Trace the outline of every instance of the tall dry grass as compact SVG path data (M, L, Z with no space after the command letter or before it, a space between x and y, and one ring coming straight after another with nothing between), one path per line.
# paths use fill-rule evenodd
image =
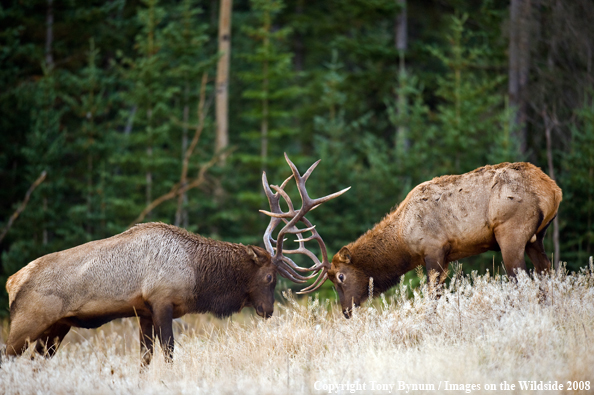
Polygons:
M218 320L206 315L189 316L176 325L176 348L173 364L166 364L158 353L147 371L139 373L138 327L134 319L113 322L95 330L73 330L53 359L22 357L3 361L0 371L0 393L5 394L201 394L281 394L290 393L321 394L336 390L340 393L452 393L502 393L502 383L517 386L510 393L556 393L565 391L521 390L519 381L557 382L567 388L567 381L590 381L590 394L594 386L594 267L591 263L588 268L572 274L560 271L534 279L521 272L516 282L509 282L506 277L472 274L465 276L457 270L440 298L434 298L424 276L418 289L411 290L403 283L393 296L377 298L356 311L353 318L346 320L335 303L314 299L298 302L290 293L277 307L274 317L265 321L246 313L235 315L231 320ZM462 385L459 390L444 391L447 380L449 388ZM495 384L496 390L485 391L485 384Z

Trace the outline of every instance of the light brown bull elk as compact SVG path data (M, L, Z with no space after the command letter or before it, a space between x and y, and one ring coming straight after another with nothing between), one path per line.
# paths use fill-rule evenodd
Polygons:
M71 327L96 328L116 318L137 316L140 324L140 339L143 364L150 363L153 351L154 335L158 337L167 360L171 360L174 347L172 320L185 314L210 312L223 318L252 305L260 316L268 318L273 314L276 279L276 267L267 251L257 246L250 246L209 239L163 223L144 223L110 238L94 241L66 250L42 256L30 263L8 279L6 286L9 296L11 324L6 349L8 356L21 354L29 343L37 342L35 351L51 358Z
M555 182L535 166L529 163L503 163L496 165L482 167L462 175L444 176L422 183L413 189L399 206L357 240L342 248L325 268L338 293L345 316L349 317L352 305L358 305L367 299L369 279L373 278L375 294L380 294L395 285L403 274L420 265L425 265L428 272L437 271L442 282L449 262L492 250L501 251L506 271L509 276L515 276L515 270L526 269L524 253L528 254L537 272L549 270L550 264L544 249L543 240L547 228L556 215L562 198L562 192Z
M298 293L306 293L315 291L322 285L327 278L327 272L329 265L327 250L324 242L315 227L305 216L310 211L322 204L341 195L350 189L350 187L324 197L314 199L310 197L304 185L321 160L316 161L302 176L285 153L285 158L293 173L279 186L269 185L265 171L262 176L263 187L270 204L271 211L259 210L272 218L264 234L264 243L273 260L277 265L279 273L284 277L298 283L304 283L318 275L317 279L309 286ZM302 207L296 210L289 196L284 189L291 178L295 179L302 202ZM302 268L283 254L297 254L297 253L306 255L314 261L314 266L307 268ZM299 248L286 251L283 247L287 233L296 235ZM322 261L312 252L304 247L306 241L317 240L322 256ZM284 227L280 230L275 240L271 234L280 223L285 223ZM279 205L281 196L288 204L288 211L284 212ZM297 225L301 221L307 228L298 228ZM305 276L299 274L312 271L313 275ZM302 233L311 232L311 236L304 238Z

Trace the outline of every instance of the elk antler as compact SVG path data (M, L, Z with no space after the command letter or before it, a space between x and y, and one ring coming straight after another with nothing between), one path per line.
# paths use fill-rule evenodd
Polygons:
M262 177L263 187L269 202L271 211L259 210L272 218L264 234L264 243L267 250L271 255L274 262L282 276L298 283L304 283L318 275L314 283L300 291L299 294L312 292L319 288L327 278L327 272L330 267L326 247L321 237L309 220L305 218L305 214L327 201L339 196L351 188L349 187L324 197L313 199L309 196L305 186L307 180L320 161L317 161L301 176L298 170L285 153L285 158L291 169L293 174L284 181L281 186L269 185L265 171ZM292 201L284 189L291 178L295 179L302 202L302 206L299 210L295 210ZM301 253L314 260L314 265L309 268L303 268L294 263L293 260L283 255ZM283 250L284 236L287 234L296 234L299 247L293 250ZM311 240L316 240L320 247L322 255L322 261L312 252L306 249L304 243ZM280 230L276 240L272 236L272 232L281 221L285 223L284 227ZM288 212L281 211L280 203L281 197L285 200L288 206ZM296 226L299 221L305 224L306 228L300 229ZM311 236L304 238L302 234L311 231ZM310 272L314 272L308 276L304 276L298 273ZM272 247L273 242L277 247Z

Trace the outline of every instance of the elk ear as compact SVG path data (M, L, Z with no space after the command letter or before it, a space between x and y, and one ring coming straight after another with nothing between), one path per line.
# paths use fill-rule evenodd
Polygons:
M246 246L246 248L247 252L250 257L257 265L261 266L265 264L270 261L270 256L268 252L260 247L249 245L250 246Z
M338 253L340 260L347 264L350 264L351 262L351 254L350 250L346 247L343 247Z

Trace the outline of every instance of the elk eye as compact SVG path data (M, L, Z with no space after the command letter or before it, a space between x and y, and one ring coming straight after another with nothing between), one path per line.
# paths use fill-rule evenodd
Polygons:
M268 283L272 282L272 275L270 274L269 273L266 277L266 282Z
M341 282L344 282L345 277L344 274L340 273L338 276L338 280Z

